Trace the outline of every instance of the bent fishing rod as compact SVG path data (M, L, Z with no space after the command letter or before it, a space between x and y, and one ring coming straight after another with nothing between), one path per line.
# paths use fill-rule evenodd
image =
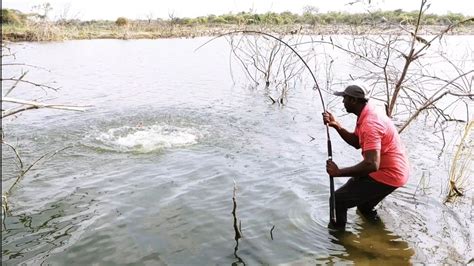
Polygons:
M273 39L281 43L290 49L293 53L297 55L298 57L303 63L310 73L315 83L315 87L318 91L323 109L324 112L326 112L326 108L320 87L315 76L313 72L306 62L298 52L291 46L283 40L268 33L258 31L250 30L239 30L221 34L211 39L194 50L196 51L207 44L216 39L224 36L238 34L253 34L262 35ZM330 220L332 223L336 223L335 208L334 177L329 175L330 179ZM332 146L329 131L329 127L327 123L324 125L326 126L327 146L328 160L332 160Z

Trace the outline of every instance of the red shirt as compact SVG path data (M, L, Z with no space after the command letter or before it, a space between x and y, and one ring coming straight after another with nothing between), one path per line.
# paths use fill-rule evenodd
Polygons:
M391 120L385 115L377 114L372 106L367 104L362 111L358 118L356 127L354 133L358 136L360 146L363 152L370 150L380 150L380 161L379 170L368 174L375 180L388 185L396 187L402 186L407 182L409 174L409 166L407 158L397 130Z

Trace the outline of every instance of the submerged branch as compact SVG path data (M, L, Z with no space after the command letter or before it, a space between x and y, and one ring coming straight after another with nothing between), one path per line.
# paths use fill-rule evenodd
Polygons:
M245 265L245 262L239 257L237 253L239 244L239 239L242 238L241 227L241 221L239 221L239 225L238 226L238 221L236 213L237 206L236 199L236 192L237 188L235 180L234 179L233 196L232 198L233 202L233 208L232 212L234 223L233 221L233 225L235 234L234 240L235 239L236 244L234 248L234 255L238 261L244 265Z
M242 234L240 230L238 225L238 221L236 213L237 206L236 197L236 192L237 188L235 180L234 179L233 197L232 196L233 204L233 208L232 213L234 221L233 225L235 234L235 240L238 241L238 239L242 238Z
M286 42L280 38L276 37L271 34L259 31L249 30L239 30L237 31L233 31L221 34L207 41L195 49L194 51L196 51L213 41L219 38L230 35L242 34L255 35L261 35L275 40L281 43L287 47L300 59L307 69L311 75L312 78L315 84L315 87L318 91L322 106L324 112L325 110L326 112L326 107L322 93L319 85L317 81L316 77L306 61L304 59L293 47Z
M8 204L8 197L11 193L14 188L27 173L42 160L46 158L46 159L50 159L58 153L72 147L73 146L68 146L61 149L44 154L38 158L32 163L26 167L24 165L23 161L20 156L16 148L12 145L2 140L2 144L6 145L12 149L13 149L14 153L15 153L16 157L20 164L20 168L19 172L12 185L10 185L10 186L6 192L2 194L2 208L5 214L7 214L9 209Z
M20 173L17 177L15 181L9 188L5 194L9 195L15 186L17 185L21 178L25 176L27 172L28 172L36 165L42 160L47 157L47 159L49 159L56 155L58 153L72 147L73 146L68 146L61 149L44 154L37 159L27 167L23 167L23 163L21 170L20 168ZM10 143L7 145L11 147Z

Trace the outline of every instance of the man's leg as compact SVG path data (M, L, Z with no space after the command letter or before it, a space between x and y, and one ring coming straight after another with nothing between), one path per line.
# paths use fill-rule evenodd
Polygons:
M372 187L373 187L372 194L373 192L373 197L366 200L366 201L359 204L357 206L358 211L367 219L371 221L376 221L380 219L377 214L377 210L374 210L375 206L383 200L387 196L393 192L397 188L391 186L380 183L374 180L369 177L369 182L373 182Z
M347 210L352 207L357 206L358 201L356 196L355 198L353 192L357 189L359 181L359 177L352 177L342 186L335 191L336 211L336 223L332 226L339 228L344 228L346 224L347 220Z
M347 209L358 206L361 212L367 212L372 210L378 203L395 189L395 187L388 186L378 182L367 176L363 177L352 177L345 184L335 191L336 207L336 227L344 227L347 221Z

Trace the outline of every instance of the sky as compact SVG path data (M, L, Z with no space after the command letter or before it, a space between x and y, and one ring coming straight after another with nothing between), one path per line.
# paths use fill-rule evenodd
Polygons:
M168 19L171 15L175 17L191 17L206 16L211 14L218 15L230 13L237 13L242 11L258 13L289 11L293 13L301 14L305 6L314 6L321 12L335 11L358 12L365 12L369 10L389 10L402 9L406 11L419 10L420 0L371 0L370 7L368 4L369 0L363 0L366 4L348 4L358 0L248 0L132 0L14 0L2 0L2 8L11 8L27 13L34 11L33 6L49 2L53 8L49 14L49 18L54 20L60 18L88 20L97 19L113 20L121 16L131 19L163 18ZM463 14L467 16L474 16L474 0L429 0L430 6L428 12L442 15L450 12Z

